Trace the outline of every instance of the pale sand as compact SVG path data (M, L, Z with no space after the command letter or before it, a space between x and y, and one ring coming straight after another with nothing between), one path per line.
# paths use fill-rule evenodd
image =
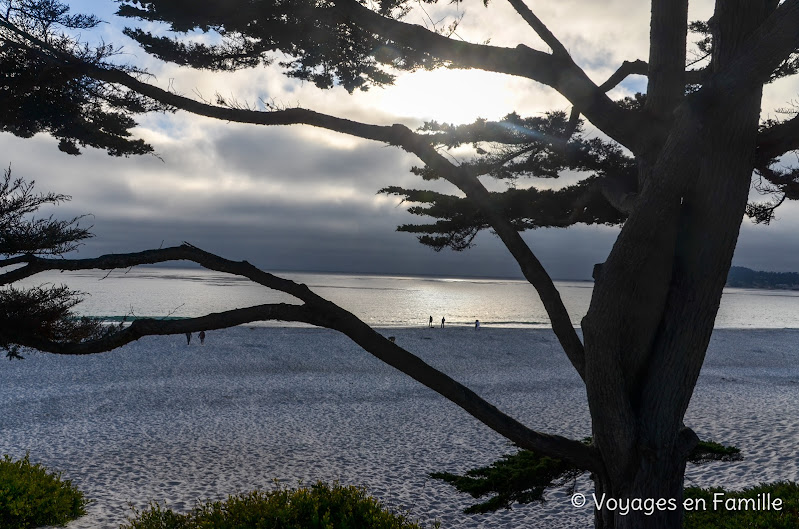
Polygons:
M389 506L409 508L421 520L441 520L444 528L589 527L592 511L572 507L563 491L554 491L545 505L519 506L490 515L470 516L460 513L472 500L426 475L435 471L460 471L488 463L513 449L505 440L438 395L369 356L338 333L314 328L241 328L209 333L204 347L195 338L188 348L182 336L147 338L112 353L85 358L32 354L24 361L2 362L0 369L0 452L19 457L29 450L32 460L62 471L94 500L87 516L68 525L68 529L115 528L130 514L129 503L141 508L154 499L180 510L189 509L197 499L218 499L232 493L272 487L274 478L288 485L323 480L362 485ZM743 450L747 460L731 464L718 463L688 470L688 483L737 488L773 480L799 480L799 352L796 347L799 330L717 330L686 422L703 437L734 444ZM535 429L581 438L590 433L584 390L549 330L470 328L384 329L383 333L469 386L496 405ZM591 494L590 481L581 479L577 490Z

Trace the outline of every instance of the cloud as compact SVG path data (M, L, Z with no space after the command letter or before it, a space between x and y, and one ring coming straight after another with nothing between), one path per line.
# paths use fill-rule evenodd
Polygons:
M55 141L42 135L26 140L0 134L0 164L12 163L14 175L37 180L38 190L70 193L74 200L49 211L61 217L89 213L97 236L81 248L81 256L145 249L187 241L233 259L246 259L268 268L453 275L519 276L518 267L494 235L480 234L476 248L462 253L433 251L417 243L413 235L395 232L396 225L423 220L409 215L397 197L377 196L376 191L383 186L425 187L454 194L454 188L445 182L423 182L408 170L420 161L399 149L307 126L265 127L227 123L181 113L144 116L135 132L152 144L160 157L114 158L88 148L77 158L58 152ZM125 42L127 55L120 56L152 71L155 85L194 97L212 98L217 94L257 108L264 100L289 107L298 105L342 117L383 125L399 122L414 127L426 120L464 122L479 117L497 119L514 109L527 116L553 109L568 109L570 104L553 90L527 80L491 74L447 70L401 75L394 86L349 95L344 89L320 90L313 85L285 78L277 66L226 74L195 71L161 63L118 35L123 22L109 15L109 2L101 2L108 24L101 27L105 40ZM603 82L624 60L647 59L648 4L629 0L594 2L567 0L536 5L536 13L562 42L594 81ZM593 265L604 260L616 237L616 228L579 226L564 230L537 230L523 235L549 271L557 278L589 279ZM478 2L425 6L429 13L412 12L407 21L429 21L466 12L454 38L506 46L522 43L543 50L545 45L505 2L492 2L487 9ZM794 204L780 209L781 220L767 230L744 224L735 263L766 269L799 269L793 237L787 227L798 219ZM781 107L795 95L797 83L785 81L768 88L764 109ZM691 2L691 20L708 18L713 2ZM631 78L613 93L621 96L646 88L642 78ZM76 7L95 5L87 0Z

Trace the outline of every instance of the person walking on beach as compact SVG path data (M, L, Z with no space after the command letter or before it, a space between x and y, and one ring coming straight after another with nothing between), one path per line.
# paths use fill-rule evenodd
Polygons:
M442 330L445 326L445 319L446 318L442 317L441 324L441 325Z
M199 336L199 340L200 338L201 345L205 343L204 342L206 336L205 331L200 331Z
M185 333L187 340L187 345L190 345L191 337L191 332L187 332Z
M480 328L480 324L479 320L475 320L475 330L479 330Z
M433 319L432 314L429 318L429 328L432 328L433 326Z

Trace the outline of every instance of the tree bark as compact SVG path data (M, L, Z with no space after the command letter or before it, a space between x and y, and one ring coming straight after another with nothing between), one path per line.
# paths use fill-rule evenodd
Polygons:
M595 505L595 528L600 529L678 529L682 527L683 515L683 480L686 461L666 456L664 451L658 456L653 456L642 459L634 479L622 487L604 480L596 480ZM602 509L596 507L602 504Z
M683 516L682 493L687 447L683 420L704 359L745 210L756 152L762 87L730 92L712 81L697 94L687 97L677 110L673 124L656 157L640 164L647 173L636 207L625 224L595 286L594 297L583 324L587 378L586 383L595 443L607 470L595 478L597 498L612 502L596 512L595 526L604 529L650 528L679 529ZM750 35L769 14L765 1L719 0L714 18L714 49L711 73L721 72L726 84L730 64L737 60ZM643 507L660 499L669 508L651 511ZM642 508L625 512L624 505L637 501Z
M607 474L597 477L597 494L620 501L674 499L678 511L632 512L625 515L607 510L597 511L596 528L680 528L682 513L682 485L686 455L679 450L680 429L704 359L744 213L753 166L761 94L759 90L732 106L721 105L709 116L702 119L706 147L696 170L687 172L695 178L682 189L673 205L653 212L646 206L636 211L625 226L615 250L617 257L606 262L584 325L587 391L592 416L594 441L604 461ZM625 250L628 243L640 247L648 232L653 234L647 256L631 263ZM675 162L672 170L664 172L675 182L686 168ZM695 160L689 151L684 159Z

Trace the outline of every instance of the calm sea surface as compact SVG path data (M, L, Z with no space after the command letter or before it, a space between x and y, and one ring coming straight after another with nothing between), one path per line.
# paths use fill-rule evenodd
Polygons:
M443 316L450 325L473 325L476 318L484 325L503 327L547 327L549 321L535 290L523 280L420 277L302 273L291 272L278 275L306 284L315 292L347 309L373 326L421 326L427 324L430 315L438 326ZM130 315L138 317L189 317L262 303L297 302L294 298L268 289L241 278L204 270L138 267L128 271L99 272L44 273L28 280L26 284L65 284L88 295L78 309L82 314L112 318ZM716 328L799 328L799 292L727 288L724 293L716 323ZM574 324L578 326L589 305L593 282L555 282Z

